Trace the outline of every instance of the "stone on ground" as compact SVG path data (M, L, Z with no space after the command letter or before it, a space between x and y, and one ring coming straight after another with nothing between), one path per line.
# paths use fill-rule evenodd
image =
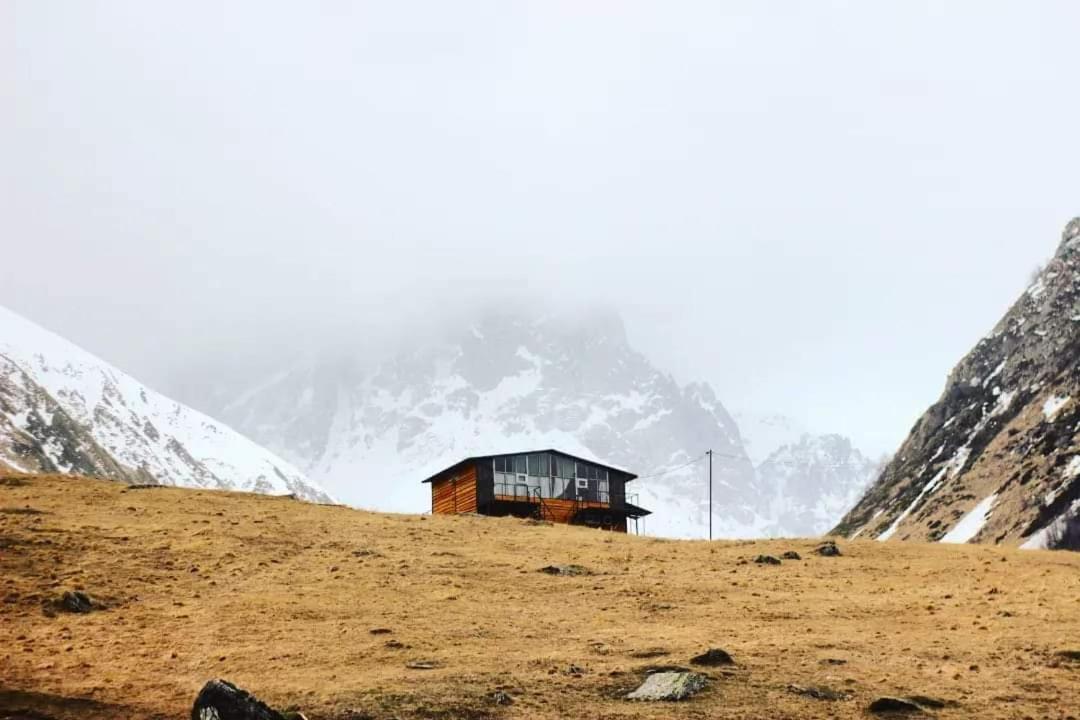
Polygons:
M583 566L574 564L565 564L563 565L551 565L541 568L539 572L557 576L581 576L590 575L591 571L587 568Z
M641 685L627 696L627 700L644 701L684 701L701 691L707 685L707 678L701 674L690 672L662 672L649 675Z
M733 665L734 661L728 652L718 648L711 648L704 653L694 657L690 660L691 664L703 666L710 666Z
M196 698L191 714L191 720L300 720L303 716L296 713L283 714L271 708L247 692L224 680L217 679L207 682Z

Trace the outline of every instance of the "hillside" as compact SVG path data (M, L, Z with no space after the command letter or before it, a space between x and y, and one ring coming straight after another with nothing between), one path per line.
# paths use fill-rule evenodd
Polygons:
M1055 529L1080 522L1080 339L1080 217L1067 224L1057 253L993 330L950 374L943 396L920 419L874 485L833 531L848 537L1015 544L1043 548Z
M282 365L249 388L231 384L191 401L292 462L347 503L384 510L419 512L430 507L427 491L418 481L468 456L551 447L628 468L645 477L633 487L641 504L656 513L646 521L649 534L704 538L709 521L703 452L714 449L716 496L714 519L718 535L730 537L819 534L831 528L870 480L855 462L850 471L826 477L812 469L812 457L788 457L784 482L773 472L759 474L745 448L740 428L711 387L703 383L680 384L631 344L619 315L605 311L547 315L520 309L479 313L469 322L449 324L434 331L410 333L402 347L380 358L369 347L351 354L316 348L300 362ZM766 439L755 447L766 456L780 446Z
M668 541L508 519L378 514L258 495L171 488L135 489L107 481L9 475L0 479L0 717L20 709L38 720L184 718L198 689L211 677L230 679L278 707L300 709L312 720L415 718L863 718L871 701L885 695L925 696L943 702L933 713L940 718L1064 718L1080 706L1080 671L1065 651L1080 651L1080 555L973 546L843 541L841 557L819 557L812 541L698 542ZM710 679L705 691L683 705L634 703L621 698L655 665L680 665L711 646L731 652L735 665L701 669ZM64 591L78 588L108 607L85 614L55 612L52 603ZM593 574L560 578L538 572L543 565L581 564ZM800 553L802 558L773 566L752 562L758 554Z
M292 466L221 423L152 390L125 373L58 336L0 306L0 467L33 472L58 472L109 478L135 483L152 483L297 495L313 501L329 501L331 497Z

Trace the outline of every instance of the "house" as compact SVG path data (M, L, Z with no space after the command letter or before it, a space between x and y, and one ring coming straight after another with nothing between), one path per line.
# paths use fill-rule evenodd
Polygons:
M636 529L638 519L651 513L635 504L638 497L626 493L626 484L638 477L633 473L552 449L538 451L468 457L422 481L431 484L433 514L477 513L483 515L529 517L560 523L583 525L626 533L628 520L633 520Z

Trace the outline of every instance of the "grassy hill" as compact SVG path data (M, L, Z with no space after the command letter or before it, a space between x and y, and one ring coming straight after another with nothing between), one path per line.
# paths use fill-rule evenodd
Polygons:
M668 541L506 519L388 515L255 495L162 488L135 489L107 481L7 474L0 481L0 719L22 707L48 718L185 718L196 693L209 678L227 678L280 708L300 709L310 718L863 718L871 701L883 695L927 695L947 703L933 714L943 718L1065 718L1080 708L1080 665L1061 652L1080 650L1080 555L986 547L844 541L842 557L819 557L813 540L713 543ZM707 670L709 688L685 704L643 704L622 699L653 665L680 665L712 646L730 651L737 665ZM54 602L64 591L78 588L108 607L85 614L64 613ZM593 574L563 578L538 572L543 565L581 564ZM776 566L755 564L755 556L797 550L804 559ZM831 689L845 698L821 701L790 687ZM513 700L507 705L492 700L498 690Z

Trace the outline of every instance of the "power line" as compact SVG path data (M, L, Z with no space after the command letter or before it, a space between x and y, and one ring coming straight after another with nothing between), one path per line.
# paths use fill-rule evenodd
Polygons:
M684 464L679 466L644 476L638 476L635 480L645 480L663 476L685 468L702 461L706 458L706 454L703 454Z

